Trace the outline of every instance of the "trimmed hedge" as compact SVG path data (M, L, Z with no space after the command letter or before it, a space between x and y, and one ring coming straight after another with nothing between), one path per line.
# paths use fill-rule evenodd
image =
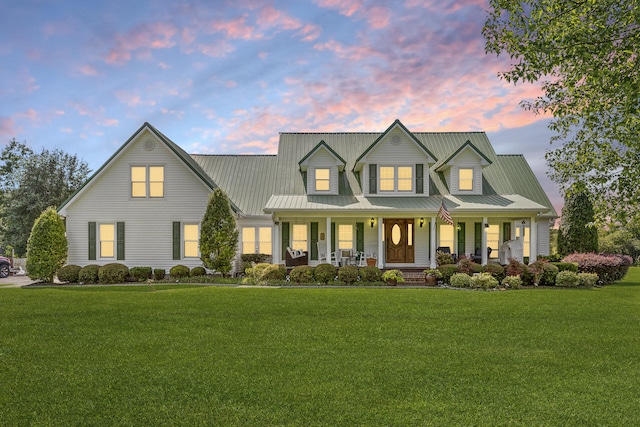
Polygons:
M190 271L189 276L191 277L202 276L206 275L206 271L204 267L195 267Z
M450 285L454 287L463 288L470 288L472 283L471 276L465 273L454 273L450 278Z
M327 263L323 263L316 266L314 272L314 276L316 281L323 284L327 284L330 282L335 280L337 273L337 269L334 265Z
M456 265L441 265L443 266L438 266L437 268L442 274L442 280L446 283L450 283L450 280L453 275L460 272L458 266Z
M282 281L286 279L286 266L277 264L272 264L267 267L263 269L259 279L261 283L265 282L276 281Z
M98 274L100 267L99 265L92 264L85 266L80 270L79 275L79 282L89 284L93 284L98 283L99 276Z
M571 271L566 270L559 273L556 278L556 287L576 287L580 284L580 280L578 274Z
M354 266L347 265L342 267L338 270L338 277L340 281L342 281L348 285L352 284L358 280L358 267Z
M133 281L140 282L149 280L152 276L152 267L133 267L128 271Z
M58 270L56 274L60 282L73 283L77 283L79 280L79 274L82 268L77 265L66 265Z
M312 283L314 279L314 275L312 267L305 265L297 266L292 269L289 275L290 276L290 280L298 284L307 283Z
M489 273L499 282L500 282L506 277L505 273L505 269L499 264L495 263L489 263L484 266L483 272Z
M572 271L576 273L578 273L578 264L576 263L560 262L552 262L551 264L555 265L559 270L559 272L564 271Z
M593 273L598 275L600 283L604 285L610 284L622 279L626 274L633 261L632 258L626 255L606 254L584 253L574 253L564 258L562 262L573 262L578 264L578 271L581 273Z
M164 269L154 269L153 272L155 281L156 280L163 280L166 276L166 270Z
M176 265L170 269L170 277L180 279L180 278L189 277L189 274L190 270L187 266L181 265Z
M105 284L109 284L124 283L129 275L129 269L125 265L118 263L111 263L103 265L99 268L98 273L98 277L99 283Z
M359 272L361 281L366 282L380 282L382 279L382 271L378 267L374 266L368 266L360 268Z

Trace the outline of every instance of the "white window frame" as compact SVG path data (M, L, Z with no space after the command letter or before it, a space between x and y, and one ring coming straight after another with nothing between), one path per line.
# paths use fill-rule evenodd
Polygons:
M242 228L242 239L241 246L242 254L261 254L272 255L273 249L273 231L271 226L246 226ZM249 230L251 230L253 234L253 238L250 240L245 240L246 237ZM269 237L269 241L263 240L262 239L261 233L264 231ZM244 245L251 245L251 251L248 252L249 247ZM265 247L269 250L262 251Z
M165 197L166 171L165 165L159 164L139 165L141 164L132 164L130 167L130 194L132 199L162 199ZM151 172L152 168L162 168L162 181L151 181ZM144 179L134 181L134 168L144 169ZM161 183L162 192L162 196L151 195L154 185L159 183ZM144 195L135 195L134 184L144 185Z
M474 187L475 175L475 168L471 167L458 167L458 191L465 192L472 192L476 189ZM469 180L468 178L462 179L462 173L465 171L471 171L471 177ZM470 183L470 188L463 188L462 182Z
M101 259L115 259L117 250L116 245L116 228L117 228L115 223L105 222L107 223L98 223L98 235L99 257ZM108 226L112 227L113 232L111 236L111 240L103 239L103 233L103 226ZM103 254L103 243L111 243L111 250L112 254L107 256Z
M415 165L405 165L400 164L396 165L378 165L378 192L382 194L397 194L402 195L411 194L415 194ZM382 168L393 168L393 190L384 190L382 184L383 179L382 174ZM399 168L411 169L411 174L410 178L399 178ZM401 181L408 181L410 184L410 190L400 190L399 185ZM391 181L388 177L385 181Z
M314 170L314 191L319 192L326 193L331 191L331 179L332 171L331 167L316 167ZM324 178L318 178L318 171L326 171L328 177ZM326 183L326 189L318 189L318 182Z

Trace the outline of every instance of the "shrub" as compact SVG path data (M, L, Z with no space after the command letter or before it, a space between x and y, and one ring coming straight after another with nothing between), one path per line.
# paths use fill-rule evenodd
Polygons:
M67 265L57 270L57 276L60 282L77 283L79 280L79 273L82 268L77 265Z
M484 289L484 290L492 288L496 288L499 286L499 282L489 273L484 272L474 275L471 279L471 283L472 287Z
M518 276L522 278L524 274L527 269L525 265L517 260L513 259L509 259L509 261L505 269L505 276Z
M104 265L99 268L98 273L98 279L100 283L105 284L124 283L129 275L129 269L125 265L118 263L110 263Z
M562 262L573 262L577 263L579 272L588 273L594 273L598 275L601 283L606 285L622 279L626 274L632 263L632 258L625 255L597 254L593 253L574 253L564 258Z
M599 278L597 274L591 273L578 273L579 283L580 286L591 287L595 286L598 282Z
M68 243L67 242L65 226L61 218L52 206L43 211L33 224L30 235L27 242L27 256L26 265L27 275L32 279L39 279L48 282L53 282L54 274L64 265L67 258Z
M305 265L300 265L302 266L297 266L292 269L290 273L290 280L298 284L305 283L313 283L314 278L313 269L312 267Z
M162 280L165 278L166 274L166 270L164 269L154 269L153 272L155 281L156 280Z
M352 284L358 280L358 268L354 266L347 265L342 267L338 270L338 276L339 280L344 282L348 285Z
M270 282L275 281L282 281L286 279L286 267L283 265L275 264L271 264L265 268L261 270L261 273L258 279L260 283Z
M181 265L176 265L170 269L170 277L172 278L181 279L179 278L189 277L189 274L190 270L187 266Z
M440 251L436 251L436 261L439 266L442 265L448 265L455 264L454 260L451 254Z
M190 271L189 276L191 277L202 276L206 275L206 271L204 267L198 266L200 267L195 267Z
M516 289L520 288L522 284L522 280L520 276L506 276L502 281L502 285L505 287Z
M472 279L468 274L464 273L454 273L450 278L450 285L454 287L463 288L467 288L471 287Z
M465 258L460 260L457 264L458 272L467 274L467 275L471 276L476 273L479 273L483 271L483 266L480 264L474 262L467 258Z
M444 266L440 266L437 268L442 274L442 280L446 283L450 283L450 280L453 275L454 274L459 272L458 266L456 265L442 265Z
M255 264L266 263L270 256L266 254L242 254L240 259L244 262Z
M554 265L558 268L559 272L564 271L572 271L576 273L578 273L578 265L577 263L567 262L554 262L552 264Z
M385 282L390 283L401 283L405 281L402 272L396 269L386 270L382 275L382 278Z
M128 271L133 280L138 282L150 280L152 276L152 267L133 267Z
M555 278L559 271L558 267L540 258L539 260L530 265L529 266L529 270L534 276L533 280L535 285L542 285L551 286L555 285Z
M505 269L500 265L496 263L489 263L484 266L484 272L490 273L498 282L501 282L505 277Z
M98 283L98 277L99 279L98 272L101 266L93 264L85 266L80 270L78 279L80 283L85 283L89 284Z
M367 282L380 282L382 279L382 272L378 267L374 266L366 266L368 267L363 267L359 269L360 276L362 281Z
M556 286L561 287L575 287L579 285L580 281L578 274L571 271L563 271L558 273L556 277Z
M315 267L314 274L315 280L320 283L326 284L331 281L335 279L337 273L337 269L334 265L326 263L322 263Z

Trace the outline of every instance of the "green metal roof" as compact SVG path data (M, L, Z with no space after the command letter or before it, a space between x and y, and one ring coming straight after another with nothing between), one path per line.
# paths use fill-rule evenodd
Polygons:
M436 171L439 171L445 166L457 155L467 147L471 148L476 154L485 160L489 165L493 162L485 156L474 144L468 141L462 145L454 152L447 158L433 166Z

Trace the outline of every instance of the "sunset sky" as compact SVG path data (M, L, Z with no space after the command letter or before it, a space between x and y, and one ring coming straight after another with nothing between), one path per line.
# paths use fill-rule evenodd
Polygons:
M93 170L101 166L146 120L190 153L213 154L255 154L276 152L279 132L332 131L384 131L397 117L412 131L486 131L498 154L524 154L558 210L563 203L554 183L547 178L544 154L550 147L548 119L523 110L518 102L540 95L537 85L514 86L498 79L497 72L509 68L509 59L485 54L481 32L489 0L406 0L402 1L360 0L278 0L178 1L0 0L0 145L14 138L39 151L42 147L62 149L87 161Z

